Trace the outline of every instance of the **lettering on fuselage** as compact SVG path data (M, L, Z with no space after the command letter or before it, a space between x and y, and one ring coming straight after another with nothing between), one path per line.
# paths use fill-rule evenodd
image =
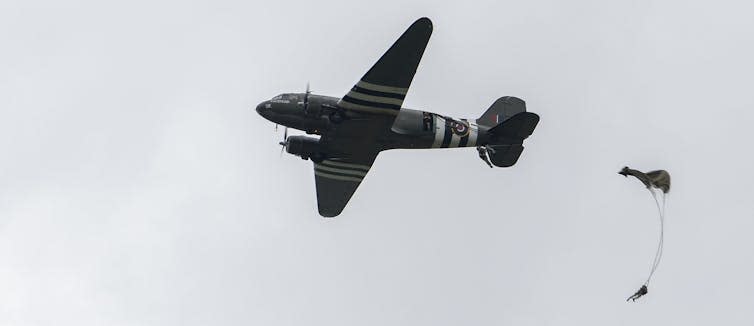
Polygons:
M434 123L435 127L434 132L434 141L431 148L475 147L476 144L479 128L475 120L469 120L465 119L455 120L455 119L438 115L434 115Z

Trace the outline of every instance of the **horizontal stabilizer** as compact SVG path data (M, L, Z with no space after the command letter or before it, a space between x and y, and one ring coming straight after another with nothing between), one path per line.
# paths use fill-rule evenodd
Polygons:
M524 139L528 138L533 132L539 121L539 115L529 112L520 112L489 130L490 141L488 147L488 151L491 163L499 167L510 167L516 163L524 149L522 145Z
M519 143L532 134L539 121L539 117L537 114L529 112L522 112L513 116L507 120L489 130L492 139L492 143L496 144L505 143Z
M508 167L512 166L516 163L522 152L524 148L521 144L511 144L507 145L494 145L490 146L489 156L492 164L499 167Z

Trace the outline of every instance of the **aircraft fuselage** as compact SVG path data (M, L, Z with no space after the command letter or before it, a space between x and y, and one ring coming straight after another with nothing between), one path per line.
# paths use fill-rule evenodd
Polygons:
M486 144L488 127L478 124L475 119L455 119L431 112L402 108L396 116L384 115L384 122L390 126L375 124L375 120L381 119L370 113L368 120L362 113L340 110L337 105L340 98L312 94L308 94L306 106L304 102L305 94L282 94L259 104L256 109L259 114L268 120L277 124L304 131L308 134L336 134L339 139L339 146L333 147L324 139L317 142L323 152L339 152L346 149L336 147L351 147L368 140L372 144L376 143L380 150L399 149L446 148L482 146ZM384 128L378 138L361 139L359 131L363 128L376 128ZM340 128L340 123L350 119L348 127ZM365 121L361 125L358 121Z

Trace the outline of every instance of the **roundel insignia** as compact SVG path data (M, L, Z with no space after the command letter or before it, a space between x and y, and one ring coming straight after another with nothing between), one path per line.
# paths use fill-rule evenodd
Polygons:
M450 126L453 133L461 137L466 137L469 133L469 129L468 125L462 122L456 121L452 121Z

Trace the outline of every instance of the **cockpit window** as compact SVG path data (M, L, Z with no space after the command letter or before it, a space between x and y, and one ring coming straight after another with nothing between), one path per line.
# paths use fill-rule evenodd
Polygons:
M292 101L296 101L299 99L298 98L297 94L281 94L272 98L271 101L276 102L284 102L288 103Z
M280 94L280 95L273 97L270 101L270 102L275 103L283 103L285 104L290 103L290 98L289 94Z

